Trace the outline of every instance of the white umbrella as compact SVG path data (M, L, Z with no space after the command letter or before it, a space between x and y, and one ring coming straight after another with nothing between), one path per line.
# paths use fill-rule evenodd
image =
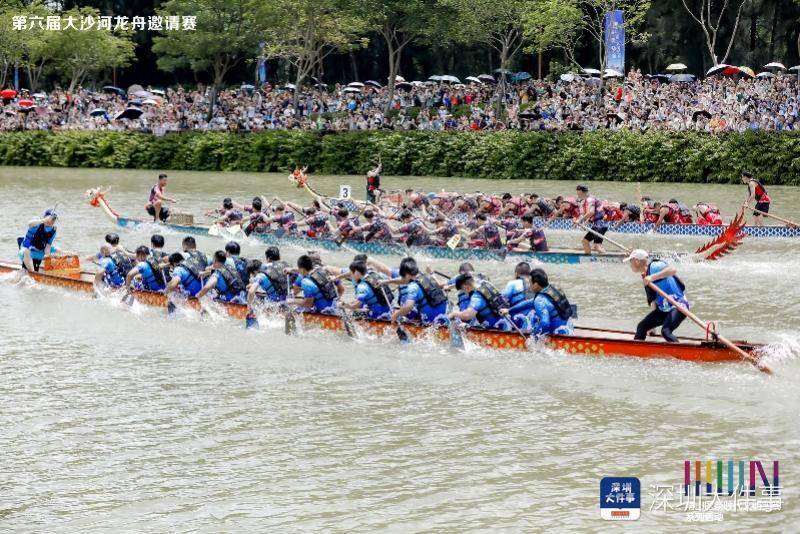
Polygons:
M360 93L361 91L359 88L355 87L347 87L342 91L345 93Z
M365 85L369 85L377 88L381 88L382 86L380 83L374 80L367 80L365 83Z
M39 92L40 93L35 93L32 95L31 96L38 99L41 98L47 98L47 96L45 93Z
M622 77L625 75L624 74L616 70L610 68L605 70L605 72L603 76L605 78L615 78Z
M795 71L796 72L800 71L800 65L795 66L791 67L787 70L791 71Z
M675 63L667 66L666 69L667 71L680 70L685 70L688 68L685 64L681 63Z
M443 77L444 76L438 75L433 75L428 78L429 81L433 81L438 82L442 81Z
M596 75L598 76L602 73L598 69L588 68L587 68L582 69L582 70L584 74L592 75Z
M363 88L364 86L364 84L356 81L357 82L352 82L348 84L348 87Z
M452 75L443 75L445 76L441 76L441 81L450 83L454 83L456 84L461 83L459 78L456 77Z
M465 80L470 82L482 84L483 82L477 77L473 76L469 76L465 78Z
M484 82L492 83L496 83L496 81L494 77L490 74L482 74L478 76L478 79Z
M572 73L566 73L559 76L560 80L566 82L572 82L576 79L576 75Z
M764 66L765 69L769 69L786 70L786 66L779 62L772 62L765 65Z
M717 74L729 68L737 68L727 64L719 64L717 65L712 67L706 72L706 76L709 76Z
M425 85L425 82L419 81L414 81L410 82L411 85L417 87L421 87Z
M288 83L284 85L284 89L286 89L294 91L296 88L295 84L289 83Z
M153 89L149 91L152 93L161 96L165 96L165 91L160 89Z
M404 82L406 81L405 78L397 74L395 78L396 82Z
M143 106L144 105L156 105L158 102L156 100L150 99L146 99L142 101Z
M760 79L769 78L776 78L776 74L769 72L761 72L756 75L757 78L762 78Z

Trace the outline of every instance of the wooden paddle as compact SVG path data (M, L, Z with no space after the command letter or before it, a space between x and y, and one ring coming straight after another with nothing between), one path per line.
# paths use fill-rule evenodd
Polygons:
M790 220L782 218L778 216L759 210L755 208L751 208L748 204L747 208L758 214L780 221L792 227L796 228L800 225Z
M632 249L629 248L604 235L585 225L579 222L573 221L575 225L609 242L624 251L630 253Z
M462 323L460 319L450 319L448 322L448 329L451 348L461 351L465 350L465 346L462 333L461 331ZM452 303L448 300L446 313L448 317L452 309Z
M410 343L410 334L402 325L398 320L397 324L396 333L401 344L406 345ZM381 288L384 293L387 302L391 302L391 297L387 290L386 286L381 286Z
M739 355L743 361L750 363L766 374L773 374L772 370L768 367L760 362L759 359L748 353L726 338L718 334L714 334L714 337ZM649 287L661 296L688 318L706 331L708 323L699 319L694 313L690 311L652 282L646 282Z

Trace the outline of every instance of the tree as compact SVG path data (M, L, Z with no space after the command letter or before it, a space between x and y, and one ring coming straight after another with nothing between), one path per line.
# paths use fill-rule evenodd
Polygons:
M134 57L134 45L130 38L130 32L101 30L96 28L80 30L76 21L93 16L93 20L98 20L101 12L92 8L76 8L62 13L61 31L51 31L45 46L53 55L52 59L55 70L65 79L69 79L68 91L71 92L89 76L109 68L117 68L127 66ZM70 20L76 27L66 28Z
M723 0L721 6L715 6L714 0L682 0L684 8L701 28L705 37L705 42L710 59L717 65L726 61L733 45L740 20L742 9L747 0L735 0L732 6L729 0ZM718 59L717 47L721 24L729 6L734 8L737 3L735 19L725 52L722 58ZM690 7L690 3L694 8Z
M158 56L157 65L162 70L171 72L186 67L197 73L210 72L212 79L212 91L208 111L208 121L212 117L219 89L230 70L243 61L254 59L258 54L258 44L262 37L263 25L258 16L261 3L257 0L169 0L156 12L163 17L174 16L196 16L196 26L195 30L164 31L162 36L154 38L153 50Z
M21 62L22 58L22 43L25 37L25 31L14 30L12 23L14 16L23 14L18 5L12 2L0 6L0 87L5 87L10 69Z
M446 26L448 22L455 20L448 4L434 0L368 0L365 5L366 12L370 14L370 26L375 27L386 45L388 60L388 79L387 86L388 96L384 112L389 111L395 93L396 78L399 73L403 51L412 42L428 41L435 36L448 40L450 33Z
M293 105L296 114L299 114L299 91L302 84L323 61L326 57L335 52L345 52L361 46L366 46L368 41L362 37L367 28L366 19L359 14L358 4L351 0L270 0L266 5L266 23L264 55L267 59L278 58L286 60L295 70L295 87Z
M541 56L543 52L553 49L563 49L567 55L574 58L574 49L581 32L583 16L575 0L536 0L523 15L523 34L530 44L524 51L539 53L539 77L541 77Z

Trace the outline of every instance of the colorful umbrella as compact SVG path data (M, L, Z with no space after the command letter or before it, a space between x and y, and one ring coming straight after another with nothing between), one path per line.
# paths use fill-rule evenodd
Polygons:
M739 72L753 78L755 77L755 72L750 68L745 66L742 66L738 67Z
M4 99L11 99L16 97L18 92L12 89L6 89L1 91L0 92L0 97Z
M32 100L28 99L20 99L18 103L20 107L30 107L34 106L34 102Z

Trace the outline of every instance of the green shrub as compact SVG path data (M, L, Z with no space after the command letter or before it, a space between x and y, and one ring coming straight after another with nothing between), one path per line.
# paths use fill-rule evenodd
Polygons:
M312 172L335 174L363 174L380 159L387 175L454 176L510 179L611 180L637 182L727 183L737 181L740 170L749 169L768 184L800 185L800 133L749 132L715 135L693 132L678 133L646 132L541 133L537 132L355 132L281 131L252 134L200 133L170 134L160 137L139 133L113 132L0 132L0 165L162 169L261 172L288 172L298 165L308 165Z

